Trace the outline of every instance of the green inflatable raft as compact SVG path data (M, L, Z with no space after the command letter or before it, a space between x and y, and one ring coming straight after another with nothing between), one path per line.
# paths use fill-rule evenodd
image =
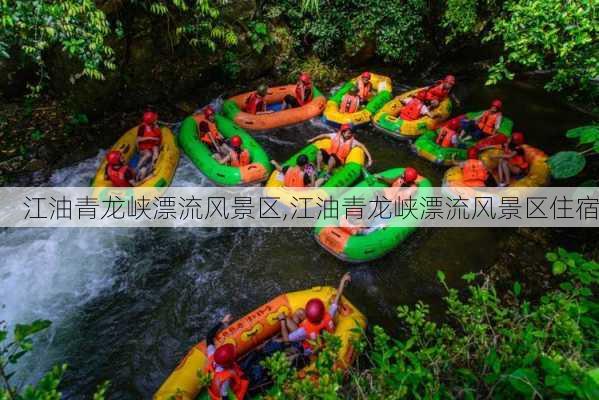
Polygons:
M344 261L354 263L371 261L386 255L400 244L412 233L418 228L411 226L400 226L402 222L410 221L416 223L423 211L423 207L418 207L416 214L400 215L393 214L390 219L380 219L376 227L359 232L345 226L338 220L331 224L331 220L319 220L314 231L314 237L321 246L334 256ZM377 179L373 176L368 176L343 196L349 198L353 196L365 198L363 188L389 187L389 185ZM431 196L433 192L431 182L420 175L416 182L416 187L410 195L413 199L417 196ZM376 175L388 179L397 179L404 173L404 168L393 168ZM340 217L346 215L346 208L340 203L339 212ZM391 201L390 210L394 212L394 198L385 197ZM364 215L366 219L370 214L365 211ZM366 199L366 204L370 204L371 199Z
M412 148L419 156L437 164L444 165L454 165L455 162L466 160L468 150L475 145L482 147L497 144L493 137L485 138L478 142L471 140L466 141L461 148L453 147L444 147L436 143L439 130L444 126L446 126L453 130L459 131L459 125L461 120L465 118L472 120L479 117L484 111L472 112L453 118L445 123L437 131L428 130L413 143ZM502 119L498 132L508 137L512 135L513 121L505 116Z
M235 167L220 163L213 158L213 151L198 138L198 124L206 119L202 114L187 117L182 124L179 135L179 143L184 152L201 172L218 186L244 186L258 184L266 180L272 169L268 155L253 137L230 120L219 114L214 117L217 129L223 137L227 139L237 135L242 139L242 148L248 150L250 157L250 165Z

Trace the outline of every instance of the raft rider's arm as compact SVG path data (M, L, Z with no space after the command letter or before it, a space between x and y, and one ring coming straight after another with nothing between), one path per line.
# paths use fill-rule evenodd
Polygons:
M282 167L277 161L273 159L274 160L270 160L271 165L279 172L283 172L283 168Z
M207 345L212 346L214 346L215 340L215 338L219 331L229 324L232 318L231 314L226 314L214 327L210 329L208 333L207 332L206 341Z
M373 162L373 158L366 147L366 146L361 143L357 141L356 142L356 146L361 148L364 152L368 160L367 165L365 166L369 167L371 166Z
M333 302L333 304L338 305L346 285L350 282L351 282L351 274L348 272L343 275L343 276L339 284L339 286L337 290L336 296Z

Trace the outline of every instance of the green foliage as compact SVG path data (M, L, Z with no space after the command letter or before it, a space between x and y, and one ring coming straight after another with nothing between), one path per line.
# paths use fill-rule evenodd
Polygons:
M593 149L597 154L599 151L594 149L599 148L599 125L590 125L588 126L584 126L571 129L566 132L566 137L570 138L574 138L578 139L578 144L581 145L589 144L593 143Z
M329 374L331 364L322 364L317 369L320 373L318 383L309 384L292 369L288 360L280 353L265 363L276 381L266 398L338 399L343 397L355 399L446 398L573 398L589 400L599 398L599 352L599 305L596 294L599 277L599 264L579 254L560 248L545 255L554 266L559 262L561 284L534 302L522 297L522 284L515 282L511 293L499 295L489 277L481 273L469 273L463 277L468 283L467 296L446 285L444 273L438 272L438 279L447 292L445 299L447 307L445 323L431 321L429 306L421 302L412 307L403 305L398 307L397 314L405 329L405 334L398 338L393 338L379 326L373 327L373 341L356 346L365 349L370 364L367 369L350 372L347 384L342 388L339 376L329 376L323 385L322 379Z
M298 42L309 46L315 55L325 60L339 59L339 54L353 55L370 43L375 44L375 52L386 60L408 65L413 64L420 54L420 49L426 42L424 27L424 18L428 10L425 0L403 0L399 2L392 0L366 0L359 2L349 2L340 0L320 1L303 1L300 8L294 0L273 1L275 16L285 18Z
M322 62L319 58L312 56L301 62L293 65L287 77L288 81L295 81L301 72L305 72L309 73L313 81L318 83L318 85L331 86L339 83L342 77L341 71L333 65Z
M231 51L226 51L223 56L222 63L222 70L227 78L232 79L237 79L241 70L241 66L238 57L236 53Z
M586 164L586 160L585 155L593 154L595 155L599 153L599 126L595 125L590 125L571 129L566 132L566 138L577 139L579 146L589 145L592 146L580 152L572 151L566 151L558 152L549 159L548 163L551 168L552 176L557 179L563 179L575 176L583 170Z
M484 40L499 40L504 46L505 58L501 59L490 71L489 83L494 83L504 78L512 79L509 73L510 66L518 66L528 70L547 70L552 72L552 77L545 87L550 90L560 90L566 88L577 87L583 90L594 90L592 81L599 75L599 43L596 39L599 34L599 27L596 3L584 0L565 1L561 0L511 0L504 3L504 11L495 21L492 31Z
M273 44L273 39L268 30L268 26L265 22L257 21L251 21L249 28L250 28L249 35L252 48L257 54L262 54L264 49L269 46Z
M1 0L0 7L0 55L6 58L10 58L10 52L14 49L39 66L39 77L41 81L47 78L44 60L44 52L54 46L59 46L65 54L79 61L82 66L81 73L74 78L85 76L95 79L104 79L103 71L115 69L113 50L106 43L106 38L110 31L110 26L103 12L98 9L93 0ZM41 85L39 84L31 87L33 93L39 93Z
M556 179L566 179L575 176L583 170L586 164L586 158L581 154L575 151L563 151L555 154L548 159L548 165L550 166L552 177Z
M220 42L226 47L230 47L237 44L238 38L234 30L221 19L221 6L216 5L214 1L208 0L145 0L151 3L150 8L155 14L162 15L169 13L169 6L176 12L181 15L183 21L176 31L178 36L185 39L191 46L199 48L205 48L212 51L216 51Z
M82 76L99 80L105 79L105 72L116 69L113 50L107 43L109 36L114 33L115 37L124 37L123 25L118 21L111 27L104 12L98 8L94 0L0 0L0 57L9 58L24 59L38 66L39 83L30 86L30 93L34 96L39 95L42 89L42 84L47 78L44 53L53 47L60 48L66 55L81 63L81 71L70 78L73 83ZM175 17L180 23L175 31L179 39L183 38L192 46L215 51L220 43L227 47L237 44L237 36L232 28L222 20L220 9L223 5L216 5L211 0L126 0L132 4L143 4L151 14L161 17Z
M20 390L12 384L11 379L15 372L8 371L15 366L22 357L33 350L33 337L37 334L46 330L51 326L51 322L47 320L36 320L29 324L17 324L13 330L12 339L9 341L9 333L5 322L0 322L0 400L60 400L62 396L58 388L68 367L64 364L55 366L35 384L29 385ZM110 383L107 381L99 386L93 397L94 400L104 400Z
M262 398L269 399L337 399L343 383L343 373L334 366L341 343L339 338L324 332L324 344L318 353L314 365L301 372L294 369L286 355L280 352L273 355L262 363L268 371L273 380L273 384Z

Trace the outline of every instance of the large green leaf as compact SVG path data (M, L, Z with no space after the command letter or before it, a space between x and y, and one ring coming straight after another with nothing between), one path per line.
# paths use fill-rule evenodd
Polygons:
M595 125L591 125L587 126L584 126L571 129L566 132L566 137L571 138L576 138L581 137L584 133L589 132L598 132L599 134L599 126Z
M593 145L593 151L597 153L599 153L599 140L597 140Z
M526 368L519 368L510 374L508 377L509 382L513 388L524 395L529 398L531 397L535 390L535 386L538 382L537 376L534 370Z
M30 324L16 324L14 331L14 336L16 341L19 342L38 332L42 331L46 329L51 325L51 321L45 320L36 320Z
M553 178L558 179L566 179L575 176L583 170L586 164L586 160L584 156L577 152L573 151L564 151L556 154L549 158L548 163L550 167Z
M593 143L599 140L599 129L595 129L593 130L589 130L585 131L580 135L579 140L579 144L586 144Z

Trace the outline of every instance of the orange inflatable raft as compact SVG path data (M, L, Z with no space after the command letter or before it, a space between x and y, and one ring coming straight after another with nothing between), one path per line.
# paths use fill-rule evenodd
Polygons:
M300 107L292 108L260 114L251 114L243 111L247 99L252 92L244 93L230 98L223 103L222 111L225 116L233 121L242 128L254 131L262 131L292 125L308 120L321 114L326 106L326 99L322 93L315 87L313 87L313 97L312 101ZM281 104L287 95L295 96L295 84L282 86L270 87L265 98L266 106Z
M332 302L336 294L336 289L329 287L314 287L310 289L283 294L277 297L231 324L216 336L216 346L229 343L235 344L238 356L242 356L280 333L280 325L277 318L280 313L290 315L300 308L304 308L307 301L313 298L318 298L328 305ZM206 371L208 364L207 347L206 342L202 341L191 348L187 354L154 395L154 400L165 400L169 399L186 400L195 399L207 391L199 385L198 371ZM341 298L336 319L336 328L334 333L341 341L336 366L342 369L348 368L354 360L356 354L352 344L366 325L366 317L344 297Z

